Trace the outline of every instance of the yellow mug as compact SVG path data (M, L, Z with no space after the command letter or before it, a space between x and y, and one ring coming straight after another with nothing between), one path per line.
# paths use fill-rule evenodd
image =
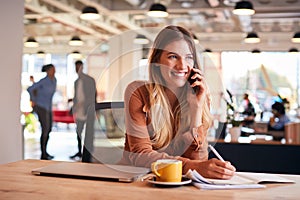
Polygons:
M156 181L165 182L181 182L182 174L182 161L173 159L160 159L151 164L151 168L152 172L156 175Z

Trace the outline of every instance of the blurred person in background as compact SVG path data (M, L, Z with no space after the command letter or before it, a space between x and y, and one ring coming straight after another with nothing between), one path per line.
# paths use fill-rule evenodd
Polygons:
M47 144L49 139L49 135L52 129L52 122L53 124L52 115L52 102L53 96L56 90L57 81L55 77L55 68L53 64L47 64L42 67L42 72L46 72L47 75L39 81L34 83L27 90L30 95L30 99L32 103L33 111L37 114L41 127L41 135L40 139L41 153L41 159L46 160L50 160L55 157L47 153Z
M272 112L273 116L270 119L268 125L268 130L283 131L284 131L284 127L286 123L290 122L290 120L288 116L286 114L284 104L279 102L275 102L271 107L272 108Z
M96 103L96 84L94 78L84 73L83 72L83 62L80 60L76 60L75 65L76 73L78 74L78 78L75 82L74 86L74 90L75 94L74 94L72 111L75 117L76 124L76 128L78 147L78 152L70 157L71 159L75 159L76 157L81 158L82 156L82 140L81 142L82 132L87 119L87 113L89 106Z

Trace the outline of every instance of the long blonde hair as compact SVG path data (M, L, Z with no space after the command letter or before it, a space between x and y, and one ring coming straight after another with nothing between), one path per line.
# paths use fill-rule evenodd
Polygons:
M185 40L189 46L194 58L194 68L200 68L196 53L196 50L192 35L184 28L177 26L167 26L158 34L153 44L152 50L149 57L149 78L150 84L147 85L147 89L149 93L149 107L151 122L154 132L154 136L152 140L152 144L155 149L158 149L167 146L178 133L188 131L190 122L190 112L187 100L187 91L189 86L187 82L184 88L184 90L178 98L179 105L176 108L174 114L173 114L171 106L167 98L165 81L161 74L159 63L160 58L165 46L174 41ZM206 131L212 123L212 119L209 108L209 102L206 100L203 112L202 122Z

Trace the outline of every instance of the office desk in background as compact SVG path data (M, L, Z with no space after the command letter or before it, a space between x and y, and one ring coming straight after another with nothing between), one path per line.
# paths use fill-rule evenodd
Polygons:
M236 199L240 200L247 199L262 199L266 200L271 199L299 199L300 193L300 175L284 175L284 176L297 182L294 184L270 184L264 189L223 190L200 190L191 185L172 188L164 188L156 187L146 182L123 183L94 180L89 180L66 178L49 177L32 175L30 170L52 164L59 161L25 160L16 162L0 165L0 199L19 199L26 200L61 199L65 200L72 199L78 199L82 200L89 199L110 199L114 200L133 199L157 199L161 200L172 199L182 199L186 200L193 199L197 200L202 199L218 199L222 200L227 199Z
M300 175L300 144L284 144L279 141L270 141L256 140L249 143L235 142L227 142L223 140L217 140L210 142L217 150L225 160L230 161L239 171L254 172L272 173L287 174L296 174ZM215 157L213 153L209 152L209 157Z

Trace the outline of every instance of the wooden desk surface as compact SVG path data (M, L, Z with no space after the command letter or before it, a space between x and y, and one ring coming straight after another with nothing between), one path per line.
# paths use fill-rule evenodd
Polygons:
M171 188L162 188L156 187L146 182L122 183L93 180L89 180L40 176L32 175L31 172L32 169L48 165L59 161L25 160L16 162L0 165L0 199L29 199L33 200L48 199L65 199L116 199L120 200L125 199L158 199L162 200L167 199L183 199L187 200L192 199L236 199L240 200L245 199L299 199L300 193L300 176L296 175L283 175L297 182L294 184L270 184L264 189L225 190L200 190L193 186L186 186Z

